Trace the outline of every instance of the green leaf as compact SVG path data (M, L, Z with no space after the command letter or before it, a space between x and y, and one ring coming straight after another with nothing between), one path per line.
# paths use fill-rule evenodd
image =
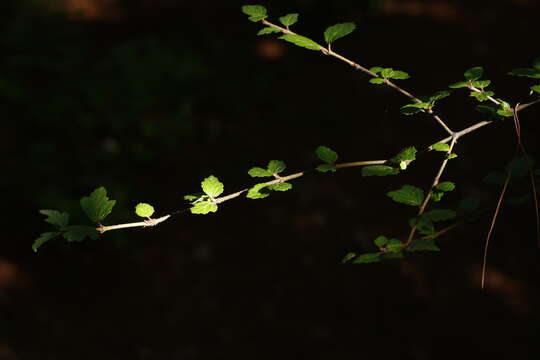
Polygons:
M292 184L285 182L281 183L269 185L268 184L268 188L269 190L278 191L287 191L291 189L292 188Z
M473 81L472 84L473 86L478 88L482 88L482 89L490 85L491 81L489 80L479 80L477 81Z
M40 235L34 242L32 246L32 250L35 252L45 243L54 238L61 235L61 232L47 232L40 234Z
M338 156L337 153L328 147L324 146L320 146L316 149L316 153L319 159L328 164L334 164L337 160Z
M416 159L416 155L417 151L415 147L408 147L403 149L398 153L398 154L389 160L389 162L394 163L399 163L402 161L413 161Z
M386 248L389 252L394 253L398 252L402 250L403 246L402 242L398 239L396 239L392 238L394 239L390 239L386 245Z
M362 168L362 175L363 177L372 176L381 176L394 175L399 173L399 170L393 167L382 165L369 165L371 166L366 166Z
M530 169L534 166L534 162L531 157L525 156L519 156L513 158L506 166L506 170L510 172L511 176L514 178L521 178L525 176L529 173L529 169Z
M266 188L268 185L264 183L254 185L252 188L250 188L246 196L247 198L252 199L260 199L265 198L269 196L268 192L262 193L260 191Z
M212 198L215 198L222 194L224 190L224 186L215 176L211 175L203 180L201 183L202 190L203 190L205 194Z
M373 73L377 74L381 73L384 69L384 68L377 66L373 67L368 70Z
M493 171L489 173L481 180L487 183L498 185L503 185L506 181L506 175L503 173L499 171Z
M440 191L447 192L452 191L455 189L455 185L453 182L447 181L446 182L442 182L436 185L435 188Z
M385 80L384 78L373 78L369 80L370 83L375 84L382 84L386 81Z
M538 70L540 71L540 57L539 57L535 59L534 59L532 63L533 67Z
M478 197L469 196L461 200L458 206L458 209L466 213L472 213L478 209L480 205L480 198Z
M435 222L450 220L456 217L456 213L454 210L448 209L433 209L423 214L423 216L430 220L430 221Z
M331 44L338 39L343 37L353 32L356 26L353 22L345 22L347 23L342 23L331 26L326 29L324 33L324 37L327 44Z
M300 35L286 34L281 36L280 35L279 39L282 39L295 44L295 45L306 48L312 50L320 50L322 47L318 44L312 40Z
M374 244L378 247L380 248L385 246L388 243L389 239L387 237L383 236L378 236L378 237L374 239Z
M470 96L475 97L478 101L482 102L488 100L488 96L489 97L494 95L494 92L490 91L478 92L472 91L470 94Z
M370 263L379 262L381 261L380 257L381 253L365 253L367 254L362 254L357 256L354 260L353 263L357 264L364 263Z
M451 91L445 90L441 91L439 91L430 96L429 99L430 101L434 102L449 96L451 93Z
M69 242L79 242L84 241L87 237L93 240L97 239L100 234L96 229L89 226L79 225L74 225L66 227L65 232L61 235Z
M271 34L273 33L277 33L282 32L279 29L271 27L266 27L262 29L257 33L258 36L263 35Z
M264 6L256 5L246 5L242 6L242 12L247 15L249 15L249 20L255 22L257 22L263 19L268 17L267 14L267 10Z
M454 153L451 153L447 155L447 158L450 159L456 158L458 155Z
M481 104L479 105L477 105L476 108L479 112L487 114L491 116L496 116L497 114L497 106L490 104L485 105Z
M410 78L410 75L404 71L394 70L392 75L391 78L396 79L406 79Z
M500 109L498 111L497 109L497 114L504 117L513 117L513 113L512 111L508 111Z
M327 172L336 172L336 168L333 165L329 164L324 164L317 166L316 170L320 172L326 173Z
M285 163L282 161L275 160L271 160L268 165L267 168L268 172L269 172L272 174L277 174L282 172L286 167Z
M465 71L464 74L465 78L472 81L476 80L482 77L483 73L483 68L481 67L474 67Z
M342 263L345 263L356 257L356 253L352 252L350 252L346 254L342 261Z
M442 201L441 200L444 195L444 192L440 192L434 191L431 196L433 201L436 202Z
M298 21L299 14L295 13L291 13L279 18L280 23L287 27L288 27L294 24Z
M436 151L447 152L450 150L450 146L446 143L439 143L432 145L432 147L431 148Z
M398 252L392 252L381 254L381 259L385 260L388 259L393 259L404 258L404 256L402 252L400 251Z
M462 88L470 86L468 81L461 81L449 85L450 88Z
M200 193L196 194L190 194L183 196L183 199L188 201L192 201L196 200L200 198L205 195L203 193Z
M405 185L400 189L395 191L391 191L386 194L393 200L393 201L413 206L420 206L424 198L424 192L422 189L409 185Z
M535 86L531 86L530 89L540 94L540 85L533 85Z
M540 69L528 68L517 68L519 69L515 69L510 72L509 71L509 75L525 77L534 78L540 78Z
M400 108L400 112L405 115L412 115L423 111L414 105L416 104L408 104L406 105L405 105Z
M392 78L393 73L394 75L394 70L391 68L386 68L381 71L381 76L385 78Z
M252 177L267 177L272 176L272 173L268 170L258 167L254 167L248 171L248 174Z
M154 207L147 203L138 203L135 208L135 212L138 216L143 217L148 217L152 216L154 212Z
M103 187L99 187L91 193L88 197L84 197L80 200L80 204L85 214L89 217L91 221L98 223L104 220L105 217L109 215L116 202L115 200L109 200L106 189Z
M62 213L58 211L54 210L39 210L39 212L47 217L44 221L53 225L54 226L59 230L63 230L67 225L69 221L69 214L66 212Z
M436 231L435 231L433 222L427 217L423 215L422 216L409 219L409 224L412 228L416 226L416 229L420 234L425 235L434 236L436 235Z
M440 249L436 244L434 239L416 239L411 243L407 249L407 251L413 252L416 251L440 251Z
M211 201L202 201L197 203L192 207L190 209L191 213L196 214L207 214L210 212L216 212L218 208L217 204L216 204Z

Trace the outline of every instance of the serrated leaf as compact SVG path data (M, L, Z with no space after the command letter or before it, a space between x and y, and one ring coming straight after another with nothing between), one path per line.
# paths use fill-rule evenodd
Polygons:
M372 176L381 176L394 175L399 173L399 170L393 167L388 166L384 165L369 165L371 166L366 166L362 168L362 175L363 177Z
M342 261L342 263L345 263L356 257L356 253L352 252L350 252L346 254Z
M447 192L452 191L455 189L455 185L454 183L449 181L444 181L446 182L442 182L436 185L435 188L440 191Z
M373 242L374 242L375 246L379 247L379 248L383 247L387 244L389 240L387 237L383 236L377 236L379 237L375 238Z
M530 89L540 94L540 85L533 85L535 86L531 86Z
M521 178L525 176L529 173L529 169L530 169L534 166L534 162L531 157L525 156L519 156L514 158L505 166L506 170L510 172L511 176L514 178Z
M517 68L519 69L515 69L510 72L509 71L509 75L525 77L534 78L540 78L540 69L530 68Z
M423 216L427 218L433 222L436 222L450 220L456 217L456 213L454 210L448 209L433 209L429 211L424 213Z
M394 253L401 251L403 249L403 245L401 241L398 239L393 239L390 239L386 245L386 248L389 252Z
M476 80L482 77L483 73L483 68L481 67L474 67L465 71L464 74L465 78L472 81Z
M381 71L381 76L385 78L391 78L394 73L394 70L391 68L386 68Z
M322 47L318 44L312 40L300 35L286 34L281 36L280 35L279 39L282 39L295 44L295 45L306 48L312 50L320 50Z
M211 175L203 180L201 184L202 189L205 194L212 198L215 198L222 194L224 190L224 186L215 176Z
M412 104L409 104L405 105L400 108L400 112L405 115L412 115L417 113L422 112L422 110Z
M434 191L431 197L434 202L440 202L444 195L444 192L442 192Z
M471 213L475 211L479 208L480 204L480 198L478 197L469 196L461 200L459 204L458 205L458 209L467 213Z
M491 81L489 80L476 80L478 81L473 81L472 84L473 86L478 88L482 88L482 89L490 85Z
M381 259L385 260L390 259L395 259L404 258L403 252L399 251L400 252L392 252L381 254Z
M32 246L32 250L35 252L45 243L55 238L56 237L61 235L61 232L47 232L40 234L40 235L34 242Z
M377 66L370 68L369 71L374 73L377 74L378 74L384 70L384 68Z
M258 167L254 167L248 171L248 174L252 177L267 177L272 176L272 174L269 170Z
M279 33L281 32L279 29L271 27L266 27L262 29L257 33L258 36L263 35L265 35L275 33Z
M316 153L319 159L328 164L334 164L337 160L338 156L337 153L328 147L324 146L320 146L316 149Z
M431 146L432 150L436 151L445 152L449 151L450 147L447 143L438 143Z
M410 78L410 75L404 71L394 70L392 75L391 78L394 79L406 79Z
M292 188L292 184L285 182L281 183L269 185L268 184L268 188L269 190L278 191L287 191L291 189Z
M247 15L249 15L249 19L250 21L257 22L267 17L267 10L264 6L256 5L246 5L242 6L242 12Z
M488 100L488 96L489 97L494 95L494 92L490 91L478 92L472 91L470 94L470 96L475 97L478 101L482 102Z
M328 172L336 172L337 169L332 165L330 164L323 164L316 167L316 169L317 171L325 173Z
M138 203L135 208L135 212L138 216L143 217L149 217L153 215L154 211L154 207L147 203Z
M445 90L441 91L439 91L435 93L429 97L429 100L433 102L433 101L437 101L444 98L449 96L451 93L451 91Z
M448 86L451 88L462 88L470 86L468 81L461 81L459 82L453 83Z
M422 215L422 216L409 219L409 224L411 228L416 227L417 232L423 235L435 236L436 235L436 231L435 231L433 222L427 217Z
M299 14L295 13L291 13L279 18L279 20L284 26L288 27L294 24L298 21Z
M381 78L373 78L369 80L370 83L375 84L383 84L385 81L385 79Z
M362 254L357 256L354 260L353 263L357 264L364 263L370 263L379 262L381 261L380 257L381 253L365 253L367 254Z
M416 239L411 243L407 249L407 251L413 252L416 251L440 251L440 249L436 244L434 239Z
M408 147L403 149L398 153L398 154L389 160L389 162L394 163L399 163L402 161L413 161L416 159L416 155L417 151L415 147Z
M481 180L487 183L489 183L497 185L501 185L505 183L506 179L506 175L503 173L499 171L493 171L489 173Z
M282 172L286 167L285 163L282 161L275 160L271 160L268 164L267 169L271 174L277 174Z
M248 190L246 197L250 199L260 199L265 198L269 196L268 192L261 193L261 190L265 189L268 185L264 183L260 183L262 184L257 184Z
M84 241L87 237L93 240L97 239L101 235L96 229L89 226L79 225L73 225L66 227L65 232L61 235L69 242L80 242Z
M183 199L189 201L193 201L198 199L202 196L204 196L203 193L199 193L201 194L190 194L183 196Z
M216 212L218 208L217 204L214 203L210 201L202 201L197 203L192 207L190 209L191 213L196 214L207 214L211 212Z
M343 37L353 32L356 26L353 22L342 23L336 24L327 28L324 33L324 37L327 44L331 44L338 39Z
M59 230L63 230L67 225L69 221L69 213L65 212L61 212L54 210L38 210L40 211L38 212L48 217L44 220L44 221L51 224L57 228Z
M404 185L401 189L393 191L388 192L387 194L393 201L413 206L420 206L424 198L424 192L422 189L409 185Z
M493 116L497 115L497 110L498 108L494 105L489 104L487 105L479 104L481 105L477 105L476 108L479 112L487 114Z
M80 200L80 204L85 214L89 217L91 221L98 223L102 221L105 217L109 215L116 202L115 200L109 200L106 189L104 187L100 187L95 190L88 196L84 197Z

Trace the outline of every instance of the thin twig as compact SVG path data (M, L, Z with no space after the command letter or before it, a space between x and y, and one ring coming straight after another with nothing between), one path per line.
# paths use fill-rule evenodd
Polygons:
M505 193L510 179L510 173L508 173L502 190L498 200L497 204L486 239L484 250L482 270L481 283L481 288L484 289L486 269L487 259L487 254L491 236L500 208Z

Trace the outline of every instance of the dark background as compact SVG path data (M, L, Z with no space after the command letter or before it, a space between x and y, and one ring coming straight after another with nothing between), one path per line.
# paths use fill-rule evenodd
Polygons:
M367 265L341 265L345 253L375 251L370 241L379 234L404 239L414 209L394 203L384 194L406 183L427 188L441 159L438 154L426 154L401 176L363 179L358 168L297 179L291 192L274 194L262 201L239 199L223 204L215 215L180 215L152 229L138 228L104 234L99 240L73 244L55 239L33 254L31 244L40 233L51 230L37 210L50 208L70 212L73 223L84 223L77 200L103 184L117 204L106 224L134 221L133 206L141 201L153 203L159 215L187 207L181 196L198 190L200 181L211 173L221 178L228 194L253 183L245 172L272 159L283 159L291 172L315 167L314 148L324 144L337 150L342 161L386 159L407 145L422 148L446 136L429 116L401 116L398 109L408 100L387 88L370 85L367 77L333 58L256 34L261 26L248 21L237 1L74 1L64 3L45 1L1 1L0 102L2 155L3 236L0 257L0 359L315 359L378 358L382 359L531 358L539 357L540 323L538 308L540 270L532 204L517 207L503 206L492 240L487 289L480 291L479 279L484 241L500 187L481 181L489 171L502 167L514 155L515 139L510 120L489 126L461 140L443 178L457 183L457 190L444 199L447 207L472 194L481 198L488 213L440 238L441 253L414 253L403 260ZM384 66L407 71L413 78L400 83L416 94L431 94L462 78L464 69L482 64L496 94L512 103L530 101L527 88L534 83L505 75L513 68L527 66L539 54L537 1L335 1L300 0L283 2L266 0L272 21L289 12L300 12L300 21L292 29L319 42L326 26L345 21L357 22L357 30L332 48L367 67ZM484 119L467 93L459 90L436 108L455 131ZM538 106L520 113L525 144L532 155L538 154ZM509 194L520 195L528 186L514 183Z

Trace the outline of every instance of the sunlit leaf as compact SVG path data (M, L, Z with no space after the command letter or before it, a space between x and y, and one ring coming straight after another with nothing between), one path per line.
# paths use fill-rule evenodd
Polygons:
M202 201L195 204L190 209L191 213L196 214L207 214L210 212L216 212L218 209L218 205L210 201Z
M267 17L267 10L264 6L256 5L245 5L241 7L244 14L249 15L249 20L255 22L257 22Z
M215 176L211 175L203 180L201 183L202 190L203 190L205 194L212 198L218 197L219 195L223 193L224 189L224 186Z
M80 204L85 214L89 217L91 221L98 223L102 221L108 215L109 215L116 202L115 200L109 200L106 189L104 187L100 187L95 190L88 196L84 197L80 200Z
M324 33L324 37L327 44L331 44L338 39L343 37L351 33L356 27L355 23L349 22L345 22L347 23L342 23L331 26L326 29Z
M424 192L422 189L409 185L404 185L401 189L393 191L388 192L387 194L393 201L413 206L420 206L424 198Z
M362 168L362 176L366 177L369 176L381 176L394 175L399 173L399 170L393 167L388 166L384 165L369 165L371 166L366 166Z
M322 47L318 44L312 40L300 35L286 34L281 36L280 35L279 39L282 39L295 44L295 45L306 48L312 50L320 50Z
M483 73L483 68L481 67L474 67L465 71L464 74L465 78L472 81L476 80L482 77Z
M295 13L291 13L284 16L280 17L279 18L280 23L287 27L292 25L296 23L298 20L299 14Z

